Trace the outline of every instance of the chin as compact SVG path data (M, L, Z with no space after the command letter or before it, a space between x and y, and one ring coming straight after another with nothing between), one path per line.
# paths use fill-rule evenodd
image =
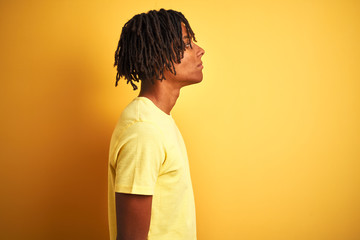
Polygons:
M195 82L195 84L198 83L202 82L203 78L199 79L199 80Z
M197 77L193 79L192 80L192 84L194 84L202 82L203 78L203 74L201 73L202 74Z
M199 77L195 83L199 83L202 82L203 78L203 75L201 73L201 77Z
M200 81L201 83L203 78L198 78L200 79L193 79L186 82L185 86L196 84L200 83Z
M203 73L199 74L196 76L191 77L191 78L184 79L180 82L182 82L182 86L186 86L196 84L202 82L203 78L203 74L201 74Z

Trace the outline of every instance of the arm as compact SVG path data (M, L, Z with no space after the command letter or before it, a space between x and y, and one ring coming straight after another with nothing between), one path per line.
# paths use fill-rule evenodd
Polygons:
M140 195L132 194L116 193L116 205L117 227L117 240L145 240L147 239L150 223L151 213L152 199L152 195Z

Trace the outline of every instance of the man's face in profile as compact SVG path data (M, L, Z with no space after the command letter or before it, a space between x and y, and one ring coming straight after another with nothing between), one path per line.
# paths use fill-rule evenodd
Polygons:
M167 82L168 80L175 81L180 87L201 82L203 78L203 74L202 71L203 67L201 59L205 51L200 47L193 42L187 34L184 24L182 24L182 37L184 42L186 46L183 57L180 63L176 63L174 64L176 72L176 76L168 71L164 72ZM192 47L190 47L190 42L191 44Z

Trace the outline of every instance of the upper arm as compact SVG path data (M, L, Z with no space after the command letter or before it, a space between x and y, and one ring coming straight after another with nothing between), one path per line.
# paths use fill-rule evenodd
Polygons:
M115 179L114 183L117 225L117 240L146 240L148 235L151 215L152 197L160 169L162 163L165 157L165 152L161 135L154 125L146 122L139 122L130 126L123 135L121 140L123 143L118 154L115 166Z
M145 240L147 239L150 223L151 216L152 196L150 195L141 195L120 193L116 192L116 205L117 227L117 240Z
M162 164L165 160L165 149L161 133L154 124L146 122L138 122L130 126L123 134L120 141L121 142L115 162L114 166L115 174L115 184L114 188L115 192L145 195L153 195L156 182L161 169Z

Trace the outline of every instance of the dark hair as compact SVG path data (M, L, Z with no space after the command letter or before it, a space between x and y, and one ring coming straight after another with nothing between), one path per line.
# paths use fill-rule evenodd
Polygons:
M180 63L185 49L185 44L182 38L182 30L181 23L185 25L187 34L190 40L196 41L194 33L184 15L178 11L161 9L158 11L154 10L144 13L136 15L125 24L123 28L115 55L115 60L114 67L117 66L117 73L115 86L117 86L120 78L124 77L128 83L130 82L134 90L138 89L134 82L145 81L150 81L154 84L154 79L164 80L164 69L176 74L174 63Z

